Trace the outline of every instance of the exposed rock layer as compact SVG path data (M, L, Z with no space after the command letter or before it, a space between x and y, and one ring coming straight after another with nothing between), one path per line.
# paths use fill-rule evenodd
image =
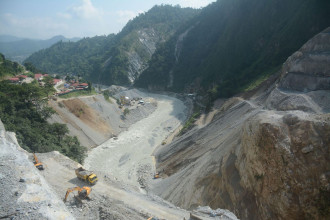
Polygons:
M200 129L196 128L168 145L159 148L155 153L158 164L158 170L163 171L163 176L170 176L154 186L154 191L174 203L185 208L193 208L199 205L208 205L213 208L226 208L232 211L241 219L325 219L329 217L330 175L329 153L330 139L330 90L329 86L330 54L330 27L310 40L296 53L287 60L283 67L281 75L276 84L260 91L248 100L234 98L227 101L221 108L210 124Z

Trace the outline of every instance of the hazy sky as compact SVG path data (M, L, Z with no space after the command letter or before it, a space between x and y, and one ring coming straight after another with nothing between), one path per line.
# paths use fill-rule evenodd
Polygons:
M62 35L66 37L91 37L97 35L107 35L111 33L118 33L128 21L136 16L140 13L147 11L155 5L166 4L176 5L178 4L184 7L201 8L216 0L0 0L0 35L6 34L15 36L31 38L46 39L56 35Z

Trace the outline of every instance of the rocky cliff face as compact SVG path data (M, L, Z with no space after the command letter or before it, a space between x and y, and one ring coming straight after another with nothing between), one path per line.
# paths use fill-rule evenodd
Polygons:
M138 47L138 50L136 50L126 51L126 52L128 59L128 77L131 83L132 83L139 77L143 70L147 69L147 63L156 49L156 45L162 41L161 34L157 33L153 28L145 28L137 31L136 32L138 41L136 46Z
M221 108L210 124L200 129L193 130L166 146L163 146L156 151L157 167L165 178L158 184L154 184L154 190L163 197L184 208L193 208L199 205L208 205L214 208L226 208L232 211L241 219L325 219L329 218L330 174L329 152L330 140L330 92L329 84L330 56L330 27L310 40L297 52L290 57L283 66L280 77L273 86L263 89L247 100L240 98L234 98L227 101Z

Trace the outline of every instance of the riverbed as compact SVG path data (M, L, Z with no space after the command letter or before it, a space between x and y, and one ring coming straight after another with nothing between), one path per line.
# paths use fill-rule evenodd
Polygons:
M186 118L186 107L182 101L176 98L164 95L146 93L145 96L152 98L157 101L157 107L155 111L147 117L130 126L127 130L119 134L117 138L112 138L90 151L87 158L85 160L84 165L87 169L107 175L132 186L141 187L141 181L139 184L139 177L141 173L155 173L154 162L151 155L156 147L161 144L166 137L172 133L175 129L181 125Z

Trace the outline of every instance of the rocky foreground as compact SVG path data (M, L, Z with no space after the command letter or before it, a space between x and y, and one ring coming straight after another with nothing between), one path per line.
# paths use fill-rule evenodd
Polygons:
M28 154L22 149L19 146L16 139L15 133L5 131L4 126L0 120L0 164L1 168L0 179L0 218L11 219L74 219L62 201L60 201L54 192L47 183L34 166L32 162L28 160Z
M240 97L233 98L224 103L208 126L193 129L170 144L159 148L155 153L158 164L157 168L165 179L152 186L155 193L181 207L189 209L202 205L208 205L214 208L220 207L230 209L241 219L329 219L330 175L329 149L330 143L330 27L310 40L287 60L278 76L271 78L256 90Z

